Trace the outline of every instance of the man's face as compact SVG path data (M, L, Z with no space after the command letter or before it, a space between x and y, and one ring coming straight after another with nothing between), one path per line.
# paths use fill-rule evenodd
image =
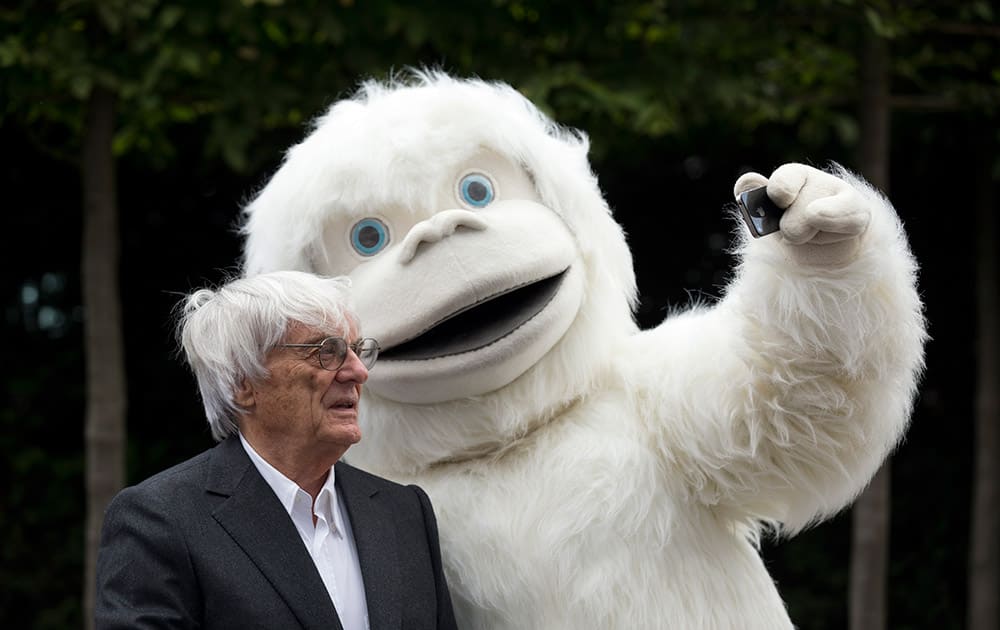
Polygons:
M349 350L342 366L336 372L321 368L315 349L275 347L266 355L265 365L270 375L261 381L250 384L252 403L240 429L256 449L273 453L280 452L284 457L330 459L335 462L347 448L362 439L358 421L358 405L363 383L368 379L368 371L353 351ZM328 336L343 336L349 343L357 340L358 333L353 327L349 330L321 330L294 323L286 334L283 344L317 344Z

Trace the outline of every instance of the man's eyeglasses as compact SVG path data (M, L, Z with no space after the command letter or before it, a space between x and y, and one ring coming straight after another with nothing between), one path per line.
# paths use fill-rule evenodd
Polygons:
M377 341L372 338L363 338L353 343L348 344L346 340L340 337L328 337L320 342L313 344L279 344L278 347L291 348L315 348L321 367L330 371L338 371L346 360L348 349L352 350L358 357L367 369L371 369L377 359L380 347Z

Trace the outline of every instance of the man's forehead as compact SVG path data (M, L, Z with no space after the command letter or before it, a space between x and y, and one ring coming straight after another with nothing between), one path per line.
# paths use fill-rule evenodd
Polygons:
M295 321L289 323L285 336L285 343L311 343L318 342L328 337L342 337L349 340L353 340L357 335L357 331L355 326L349 322L339 326L331 324L326 326L320 327L312 326Z

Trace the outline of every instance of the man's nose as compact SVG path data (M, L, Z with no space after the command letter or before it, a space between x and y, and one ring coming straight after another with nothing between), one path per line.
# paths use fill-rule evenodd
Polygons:
M368 370L353 349L348 348L344 362L337 372L336 379L341 382L356 382L362 384L368 380Z

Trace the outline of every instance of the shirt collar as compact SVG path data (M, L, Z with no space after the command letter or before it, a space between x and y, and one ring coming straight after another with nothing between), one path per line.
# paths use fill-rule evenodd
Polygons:
M272 489L290 517L295 521L296 517L294 510L297 496L302 493L307 501L311 502L309 495L294 482L266 461L249 443L241 433L239 433L240 441L251 460L264 479ZM335 483L335 467L331 466L328 476L317 497L313 510L324 517L328 523L332 523L334 532L339 536L344 532Z

